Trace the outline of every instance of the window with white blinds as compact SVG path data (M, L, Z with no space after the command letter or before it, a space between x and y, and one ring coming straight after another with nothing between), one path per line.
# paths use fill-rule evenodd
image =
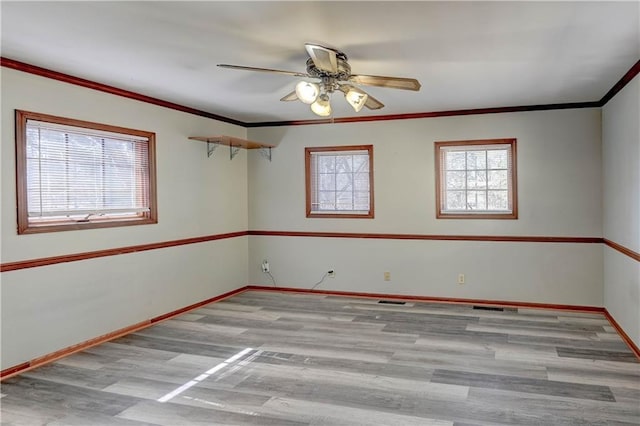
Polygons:
M485 140L442 142L435 142L437 201L437 218L476 218L517 219L516 162L516 139L499 139L497 140Z
M371 145L361 146L305 148L307 217L373 218L373 149Z
M17 138L19 198L19 232L35 232L150 223L156 223L155 200L155 137L153 133L21 111L17 111Z

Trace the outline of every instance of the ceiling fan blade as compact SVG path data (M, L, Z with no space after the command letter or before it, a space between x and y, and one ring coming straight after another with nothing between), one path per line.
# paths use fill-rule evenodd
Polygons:
M418 80L410 78L379 76L354 74L350 76L349 81L350 81L356 84L391 88L416 91L420 91L421 85Z
M384 104L369 94L364 106L371 110L375 110L380 109L384 107Z
M298 97L295 90L281 98L280 101L293 101L298 100Z
M271 73L275 73L293 76L300 77L309 77L309 75L305 73L301 73L297 72L281 70L264 68L252 67L235 65L223 64L216 65L219 67L239 70L252 71Z
M310 43L305 43L305 48L312 59L316 67L321 70L331 73L338 73L337 54L335 50L322 46Z

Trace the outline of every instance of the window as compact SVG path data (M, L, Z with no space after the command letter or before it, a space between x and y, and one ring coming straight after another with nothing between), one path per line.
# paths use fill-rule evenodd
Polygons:
M373 195L373 145L365 146L354 146L305 148L306 194L306 211L307 217L344 218L374 218Z
M17 193L18 203L18 234L157 223L155 184L155 134L147 132L16 110Z
M499 139L497 140L482 140L443 142L435 142L437 218L464 218L517 219L516 160L516 139Z

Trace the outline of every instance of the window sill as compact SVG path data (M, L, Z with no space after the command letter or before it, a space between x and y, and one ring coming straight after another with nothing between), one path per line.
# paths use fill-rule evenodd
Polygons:
M365 213L331 213L321 212L323 213L315 212L307 212L306 218L324 218L343 219L341 218L348 219L373 219L374 217L373 212Z
M105 221L77 222L69 222L45 223L37 224L33 223L29 224L23 228L19 226L18 231L18 235L66 231L106 228L153 224L157 224L157 219L153 218L145 217L143 218L131 218Z
M436 219L493 219L497 219L504 220L502 219L513 220L518 219L517 212L509 213L470 213L444 213L438 212L436 215Z

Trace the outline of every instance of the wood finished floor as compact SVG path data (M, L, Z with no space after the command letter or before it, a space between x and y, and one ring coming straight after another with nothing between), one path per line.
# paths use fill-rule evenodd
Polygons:
M640 364L603 315L534 309L476 310L471 306L428 303L379 304L377 300L318 295L250 291L196 310L138 332L95 347L7 380L1 387L2 425L458 425L640 425Z

